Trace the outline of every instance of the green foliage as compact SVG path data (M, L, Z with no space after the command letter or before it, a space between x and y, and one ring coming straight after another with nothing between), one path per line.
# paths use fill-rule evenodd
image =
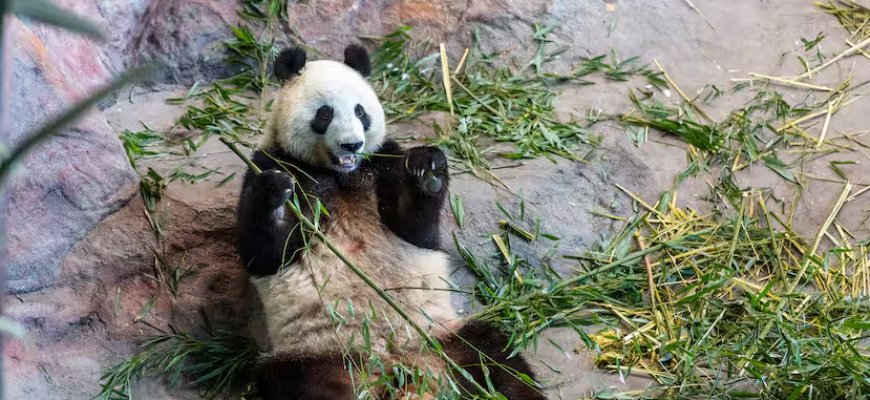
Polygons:
M481 148L498 143L505 145L508 149L498 154L509 159L524 159L555 156L575 160L584 158L577 151L592 149L598 141L588 131L575 122L562 122L555 115L556 92L549 83L555 81L552 77L546 79L517 72L491 55L481 54L476 48L471 50L459 73L450 72L452 89L449 100L441 81L442 72L437 65L437 53L414 61L410 55L420 51L424 45L410 41L407 27L403 27L383 38L380 46L373 54L373 78L390 121L408 120L433 111L444 112L455 111L452 125L436 127L441 134L434 143L445 147L473 171L489 171L491 167Z
M460 229L464 228L465 224L465 212L464 208L463 199L460 195L454 193L450 193L449 197L449 201L451 208L453 214L457 225Z
M280 38L281 18L286 17L285 3L278 0L244 0L239 14L244 22L231 28L234 35L223 42L228 55L227 62L240 68L238 73L230 77L216 81L202 90L198 82L184 97L166 99L169 104L184 104L187 112L179 119L178 124L197 135L184 140L187 152L194 151L212 136L222 136L238 140L261 132L265 125L263 118L268 106L265 91L276 83L270 73L271 66L283 43ZM259 107L254 106L259 100Z
M653 86L659 88L663 88L667 87L667 82L665 81L661 72L655 71L645 64L640 64L640 58L636 56L623 60L619 60L615 53L611 53L609 63L607 60L607 55L602 55L582 60L579 66L574 71L571 76L572 79L579 80L592 74L597 73L603 73L606 78L615 81L627 81L631 78L640 76L645 79Z
M161 134L154 131L145 126L144 129L139 131L134 131L126 130L120 135L121 141L132 167L135 169L137 168L137 161L143 158L157 156L164 153L153 148L156 146L164 143L165 137Z
M636 109L618 116L628 135L641 143L651 129L677 136L693 147L690 151L691 165L679 178L677 184L688 176L696 175L712 166L721 167L720 182L713 188L733 205L739 204L742 192L729 190L738 186L733 182L733 174L755 164L763 165L790 182L802 185L802 181L790 170L796 165L800 165L800 158L808 157L815 149L818 140L808 135L796 122L804 118L824 116L831 104L834 112L844 104L844 100L849 97L849 80L820 97L806 96L797 104L789 104L780 92L768 86L763 86L753 89L754 96L742 106L733 110L722 121L712 121L699 114L698 107L695 103L670 106L658 101L653 93L641 98L633 91L629 96ZM784 161L779 154L786 146L807 148L796 160ZM719 97L721 93L717 89L709 93L711 101Z
M247 89L229 87L219 83L214 83L208 88L200 92L191 93L186 100L195 99L201 104L191 104L187 105L185 114L179 119L178 123L187 130L199 133L192 138L186 138L184 142L188 151L194 151L207 141L211 136L225 136L233 138L238 138L260 132L264 123L254 115L250 105L253 101Z
M724 135L716 126L704 124L697 121L692 113L672 107L667 106L657 101L640 102L633 91L630 95L632 102L638 109L640 116L629 114L621 117L621 121L628 125L657 129L663 132L676 135L695 147L706 151L715 152L720 149L724 141Z
M865 398L870 391L870 358L865 340L870 312L868 281L851 277L868 273L867 257L870 247L848 243L848 236L836 237L836 247L816 254L816 245L809 247L791 230L772 228L777 218L757 196L748 196L734 215L713 219L674 206L672 193L666 193L657 204L646 206L601 246L578 256L567 256L564 260L574 260L578 275L563 279L540 272L549 270L550 257L538 262L512 251L507 258L500 245L498 265L491 266L457 242L458 251L481 280L476 293L487 306L478 316L494 321L511 334L512 345L524 347L534 342L539 333L550 326L571 326L595 354L598 367L627 374L637 368L654 377L658 384L644 391L602 394L599 398L641 399L646 398L686 399L747 397L772 399L805 398L809 389L815 398ZM531 280L517 271L537 271ZM799 265L807 265L805 279ZM799 281L807 289L794 290ZM755 216L748 209L764 210Z
M259 354L257 343L250 338L229 332L218 331L204 338L200 339L181 333L171 333L155 336L142 344L139 351L130 358L122 361L110 368L101 378L101 392L94 398L101 400L121 400L132 399L132 387L137 380L145 376L157 374L164 377L170 388L176 387L183 377L191 379L200 389L201 395L207 398L212 398L223 392L238 380L252 366Z
M438 125L434 127L439 137L432 142L444 147L471 172L491 174L492 167L488 153L515 160L541 157L583 160L600 140L575 121L562 121L556 116L555 101L557 96L556 83L592 84L584 78L601 73L606 79L622 81L638 76L658 88L666 85L661 73L639 63L637 56L619 62L615 54L584 59L568 76L544 72L544 66L563 52L565 47L548 53L547 46L553 42L550 36L553 26L537 27L533 40L539 45L536 55L529 65L533 67L533 74L527 74L507 65L495 55L482 54L476 46L471 49L463 63L449 73L452 89L449 98L444 86L438 53L415 59L413 55L425 51L427 44L411 41L408 27L402 27L381 39L381 44L373 53L373 78L384 104L389 121L409 120L433 112L455 112L447 126Z

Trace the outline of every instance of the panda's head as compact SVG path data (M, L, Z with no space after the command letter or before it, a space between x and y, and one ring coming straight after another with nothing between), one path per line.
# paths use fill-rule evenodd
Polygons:
M340 172L350 172L358 167L364 154L376 152L383 143L385 135L385 123L384 112L375 92L365 78L371 71L369 56L365 49L356 45L350 45L344 50L345 59L343 63L329 60L307 61L304 50L297 48L285 50L277 57L274 67L274 74L282 83L273 106L271 124L264 145L269 146L278 146L289 155L315 166L328 168Z

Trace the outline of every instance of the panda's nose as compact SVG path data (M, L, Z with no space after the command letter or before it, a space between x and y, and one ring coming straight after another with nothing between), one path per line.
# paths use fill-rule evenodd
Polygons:
M344 143L340 144L340 147L345 150L349 152L355 152L359 150L363 145L363 142L354 142L350 143Z

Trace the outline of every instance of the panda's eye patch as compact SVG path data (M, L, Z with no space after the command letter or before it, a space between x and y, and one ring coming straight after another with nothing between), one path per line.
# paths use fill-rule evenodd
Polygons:
M319 134L325 134L328 127L332 121L334 112L332 107L328 106L321 106L317 111L314 119L311 124L311 127L313 131Z
M369 129L371 122L369 116L366 112L362 105L357 104L354 110L357 117L361 122L365 131Z
M318 120L325 121L330 121L333 117L333 111L332 107L328 106L321 106L317 111L316 117Z

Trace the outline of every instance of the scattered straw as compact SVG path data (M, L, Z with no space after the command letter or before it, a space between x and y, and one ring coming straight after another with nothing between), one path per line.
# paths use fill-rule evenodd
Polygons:
M840 102L842 95L840 95L837 99L833 100L828 103L828 111L825 118L822 130L820 136L816 145L816 149L819 149L823 144L827 134L832 116L834 112L834 104Z
M852 37L860 39L866 38L870 38L870 9L859 4L851 0L833 0L826 3L820 2L814 4L828 13L836 17L844 28L851 33Z
M847 181L837 201L817 234L810 250L806 255L800 269L791 283L788 288L787 293L792 294L797 287L804 276L810 263L811 257L815 256L821 243L823 237L844 205L853 186L853 185Z
M834 64L843 58L863 50L863 48L870 44L870 36L856 45L851 45L851 47L836 56L829 59L821 65L806 72L805 73L790 80L787 78L777 78L782 80L791 82L808 78L810 78L815 74L829 66Z
M711 28L714 32L718 32L717 31L715 27L701 12L694 4L691 0L684 0L686 4L700 16Z
M784 125L775 130L780 133L790 128L796 127L804 123L828 114L828 110L826 109L813 112L785 123ZM856 101L862 97L856 96L846 100L842 97L835 105L834 112Z
M440 57L442 69L442 79L445 92L451 116L455 114L454 110L450 76L450 72L448 64L448 60L446 51L446 47L444 43L440 43Z
M458 76L462 70L464 66L468 56L470 52L470 48L465 48L465 49L462 56L453 73L455 75L453 76Z
M674 89L688 105L698 112L699 115L709 122L713 122L713 120L683 92L677 84L670 76L659 61L655 58L653 62L656 66L662 73L665 79Z
M751 72L750 75L755 79L761 79L770 81L779 84L787 86L791 86L799 88L822 91L832 91L833 89L826 86L810 84L793 79L781 77L777 77ZM731 79L735 82L746 81L739 79Z

